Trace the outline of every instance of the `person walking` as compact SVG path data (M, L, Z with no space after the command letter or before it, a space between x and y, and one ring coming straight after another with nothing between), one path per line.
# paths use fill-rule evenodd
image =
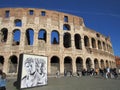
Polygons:
M0 79L0 90L6 90L6 75L3 71L1 78Z

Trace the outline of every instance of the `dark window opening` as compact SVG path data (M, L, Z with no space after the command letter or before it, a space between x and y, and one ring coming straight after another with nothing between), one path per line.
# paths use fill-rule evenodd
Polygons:
M64 40L63 44L65 48L67 48L71 47L71 35L69 33L65 33L63 37L63 42Z
M28 29L26 32L26 43L25 41L26 45L33 45L34 39L34 31L32 29Z
M96 48L96 42L94 38L92 38L92 48Z
M68 24L64 24L63 26L63 30L70 30L70 25Z
M102 49L101 43L98 39L98 49Z
M91 70L92 63L90 58L87 58L86 61L86 67L88 71Z
M86 36L84 36L84 43L85 47L89 47L89 38Z
M77 57L76 61L76 65L77 71L82 71L83 69L83 62L82 58L78 57Z
M22 21L20 19L16 19L14 22L15 26L21 27L22 25Z
M68 22L68 16L64 16L64 22Z
M109 64L107 59L106 62L106 67L109 67Z
M55 30L53 30L51 34L51 44L59 44L59 33Z
M15 46L20 44L20 30L17 30L17 29L13 31L13 41L12 45Z
M33 10L29 10L29 15L33 15L34 13L34 11Z
M97 33L96 36L99 37L100 37L100 34Z
M53 56L51 59L51 63L59 63L59 58L57 56Z
M8 10L6 11L5 12L5 17L8 18L9 18L10 14L10 11Z
M6 42L7 40L8 34L8 30L5 28L4 27L1 31L0 36L1 42Z
M4 62L4 57L2 56L0 56L0 64L2 64L3 66Z
M94 65L95 69L99 69L99 64L97 59L94 60Z
M68 72L72 71L72 61L71 57L65 57L64 60L64 70Z
M105 51L106 49L105 42L103 42L103 47Z
M46 12L45 11L41 11L41 16L46 16Z
M40 40L44 40L46 43L46 31L43 29L41 29L38 34L38 39Z
M60 71L60 62L59 64L60 61L58 57L57 56L53 56L51 59L51 63L50 61L51 65L51 74L55 75L56 73L56 72Z
M10 57L10 62L9 69L9 73L17 73L17 62L18 64L17 60L18 60L16 56L15 57L14 55Z
M76 49L82 49L81 38L79 34L76 34L74 37L75 41L75 45Z

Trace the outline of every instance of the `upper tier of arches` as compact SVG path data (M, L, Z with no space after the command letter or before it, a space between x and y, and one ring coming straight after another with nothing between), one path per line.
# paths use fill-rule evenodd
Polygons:
M95 31L89 29L85 27L83 20L81 17L76 16L60 12L42 9L28 8L4 8L0 9L0 43L6 43L10 36L11 34L11 41L13 46L20 45L21 41L23 42L24 39L24 45L34 45L34 41L38 40L37 41L39 42L41 40L45 42L46 43L50 43L53 45L58 45L61 43L65 48L69 48L74 46L76 50L77 49L82 50L84 44L84 47L107 51L111 53L113 53L112 45L110 41L110 39Z

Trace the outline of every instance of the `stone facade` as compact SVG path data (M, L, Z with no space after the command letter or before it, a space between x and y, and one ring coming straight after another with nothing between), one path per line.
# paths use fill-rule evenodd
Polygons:
M42 9L28 8L1 8L0 11L0 68L9 75L17 74L18 70L19 60L19 55L22 53L32 54L43 55L48 57L48 74L53 75L59 70L61 75L62 74L64 73L64 70L71 71L75 74L78 70L94 68L96 69L99 68L111 67L112 68L116 67L115 63L115 59L114 56L111 42L109 37L107 37L101 34L100 33L90 29L85 26L82 18L77 16L72 15L60 12Z

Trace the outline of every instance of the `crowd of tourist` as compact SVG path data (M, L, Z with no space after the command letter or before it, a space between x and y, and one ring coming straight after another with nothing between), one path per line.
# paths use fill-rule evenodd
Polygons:
M107 79L110 78L117 78L119 73L117 73L116 68L112 68L106 67L108 68L100 69L95 69L91 68L87 70L86 69L78 70L76 74L77 77L86 76L100 76ZM69 76L74 76L72 72L73 71L70 71L64 70L64 76L67 76L69 72Z
M108 68L100 69L94 69L92 68L88 70L83 69L81 72L82 76L91 75L89 76L94 76L99 75L105 78L117 78L118 77L118 73L116 72L116 68L112 68L106 67Z

